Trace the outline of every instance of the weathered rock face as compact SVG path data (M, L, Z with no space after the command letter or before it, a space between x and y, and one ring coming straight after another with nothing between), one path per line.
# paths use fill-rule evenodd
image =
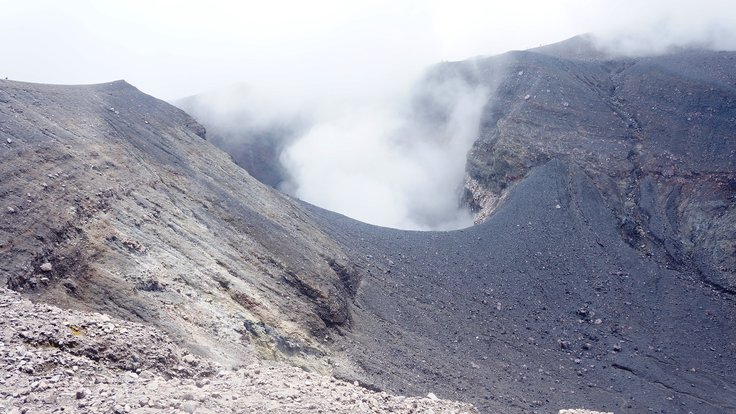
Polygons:
M87 412L157 412L175 410L186 412L302 412L329 411L412 412L416 410L467 413L477 412L471 405L428 398L394 397L281 364L260 364L263 358L281 360L318 372L332 372L333 338L353 322L350 304L359 284L359 273L336 242L319 229L303 207L255 180L202 137L204 129L181 110L143 94L124 82L86 86L53 86L0 81L0 131L2 212L0 216L0 283L17 292L0 288L0 412L51 412L62 408Z
M87 86L52 86L0 81L0 164L2 208L0 215L0 283L40 300L69 307L87 309L153 324L202 353L228 363L253 358L253 351L327 371L322 344L330 340L334 326L350 324L349 304L353 273L342 252L291 200L267 188L230 161L228 156L203 139L204 129L181 110L144 94L124 82Z
M619 220L621 236L637 249L669 265L685 267L698 273L703 280L720 289L736 293L736 233L732 230L736 215L736 52L690 51L664 56L629 59L602 56L579 38L534 51L510 53L502 57L507 63L506 71L486 109L479 138L467 158L466 199L477 212L478 221L485 220L508 190L527 175L531 169L555 158L578 165L593 179ZM496 65L494 58L472 64L479 67ZM500 82L495 76L486 82Z

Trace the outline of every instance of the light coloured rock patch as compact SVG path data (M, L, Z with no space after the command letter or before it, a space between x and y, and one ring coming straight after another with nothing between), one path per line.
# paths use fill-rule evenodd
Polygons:
M464 178L464 185L470 200L471 204L475 205L478 209L474 214L474 223L479 224L485 221L495 210L505 198L506 192L501 195L494 193L483 186L483 185L473 178L466 174Z
M33 304L15 292L0 289L0 412L13 414L70 412L99 413L220 413L243 412L308 413L478 413L472 405L442 400L435 397L420 398L397 396L372 391L359 386L278 363L259 363L227 369L207 360L191 354L175 344L162 332L148 326L118 320L102 314L63 310L46 304Z

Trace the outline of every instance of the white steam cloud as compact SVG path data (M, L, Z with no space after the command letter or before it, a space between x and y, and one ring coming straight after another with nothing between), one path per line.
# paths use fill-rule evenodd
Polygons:
M262 181L302 200L371 224L411 230L443 230L463 228L473 224L473 215L462 202L466 155L477 137L481 116L490 96L490 79L484 79L483 86L478 85L478 68L471 62L462 65L463 73L454 73L451 66L439 65L427 73L407 68L396 74L400 81L354 83L335 80L324 86L324 96L312 88L239 85L177 101L177 105L188 111L207 126L209 139L232 154L234 159Z
M440 122L433 122L415 111L401 111L396 105L407 105L408 102L379 102L358 107L351 106L318 120L309 131L285 150L280 159L293 179L283 185L282 189L306 201L366 222L395 228L421 230L453 229L471 226L473 221L470 211L461 205L462 186L467 153L477 136L479 121L488 98L488 89L480 87L473 87L456 78L422 83L422 95L447 116Z
M613 55L640 56L663 54L682 48L701 48L715 50L736 50L736 2L728 0L673 1L657 0L641 1L626 0L617 2L617 7L613 8L600 7L593 1L576 17L581 20L585 19L595 23L589 30L596 45L600 49Z

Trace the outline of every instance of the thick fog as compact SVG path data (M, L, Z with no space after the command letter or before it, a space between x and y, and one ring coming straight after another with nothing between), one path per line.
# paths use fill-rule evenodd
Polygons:
M472 217L461 203L465 157L477 134L478 123L485 107L493 102L493 78L472 85L464 81L427 79L427 73L435 63L540 46L589 32L599 48L613 54L641 55L666 52L679 47L736 48L736 2L723 0L681 1L584 0L491 2L477 0L391 1L308 1L232 2L221 0L202 2L155 0L144 2L75 1L3 2L0 11L0 57L0 76L19 80L50 83L92 83L124 78L148 94L179 103L206 123L218 143L231 149L245 143L258 146L261 168L268 168L266 161L279 164L259 178L311 203L378 225L416 229L446 229L471 225ZM426 113L418 99L440 108L438 113ZM205 93L197 98L180 98Z
M650 1L623 1L613 13L607 13L605 9L592 9L588 11L591 21L598 21L602 23L590 31L598 47L607 52L618 55L639 56L667 53L680 48L703 48L717 50L736 50L736 2L728 0L680 1L648 0Z
M466 154L477 137L480 118L489 101L494 83L488 72L482 86L477 83L480 76L471 60L462 66L462 75L454 74L455 67L438 66L417 74L413 82L383 90L379 88L359 97L332 97L307 101L301 106L286 106L281 109L264 93L242 86L186 98L175 103L191 113L208 127L208 138L232 154L237 161L262 181L306 201L369 223L398 228L421 230L462 228L473 224L472 214L461 203ZM268 159L265 163L250 157L252 152Z
M291 178L280 186L283 190L307 201L369 223L405 229L449 229L467 227L473 222L470 212L461 206L461 200L466 154L477 137L479 120L489 95L487 88L471 86L455 77L446 80L421 83L419 93L445 115L441 122L432 122L420 108L407 108L409 101L382 101L356 106L344 107L318 119L310 129L283 152L280 159Z

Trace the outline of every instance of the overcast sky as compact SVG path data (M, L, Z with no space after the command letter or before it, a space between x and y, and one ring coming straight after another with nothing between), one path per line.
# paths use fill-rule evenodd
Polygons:
M257 83L266 88L342 89L352 96L363 85L383 84L387 88L406 84L407 79L434 62L501 53L513 49L524 49L562 40L577 34L592 31L625 33L635 28L652 37L663 35L667 41L704 37L711 39L731 38L736 24L736 2L729 0L671 1L653 0L621 0L499 1L449 0L423 1L380 0L240 1L207 0L198 2L157 0L135 1L66 1L1 0L0 5L0 76L20 80L51 83L94 83L123 78L148 93L169 100L236 83Z

